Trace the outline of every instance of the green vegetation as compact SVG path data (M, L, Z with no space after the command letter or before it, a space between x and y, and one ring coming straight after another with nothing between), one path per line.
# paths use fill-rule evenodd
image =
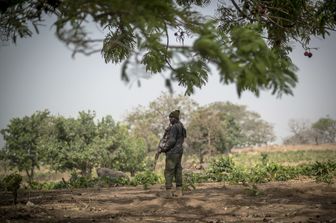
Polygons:
M181 120L187 129L186 150L190 154L194 154L198 156L200 164L203 162L205 157L217 153L228 153L235 146L252 146L265 144L273 141L275 138L272 125L264 121L258 113L248 110L246 106L233 104L228 102L216 102L208 105L200 106L194 101L187 97L180 95L174 97L167 94L163 94L146 107L139 106L127 115L126 120L132 132L136 137L144 139L147 152L155 152L157 146L160 138L168 122L167 117L169 113L177 107L181 109Z
M181 119L187 129L187 136L183 161L186 167L209 164L209 167L196 173L186 171L184 178L186 191L195 188L195 182L227 182L247 184L253 184L274 181L281 181L298 178L302 176L312 178L319 182L332 183L335 175L336 152L334 144L325 144L321 150L321 145L311 145L299 150L291 150L290 146L264 152L244 152L244 147L249 146L265 145L274 139L272 126L263 120L259 114L247 110L246 106L236 105L226 102L217 102L204 106L200 106L189 98L181 95L175 97L164 93L147 107L138 107L127 115L125 122L115 122L110 115L97 119L94 111L81 111L76 118L51 115L47 110L35 113L30 116L12 119L6 128L1 131L6 143L0 151L0 161L3 167L1 175L7 175L16 171L25 176L24 179L32 189L49 189L72 188L103 187L126 185L143 185L145 189L151 185L162 182L163 157L159 159L158 167L162 174L152 173L152 166L157 145L168 122L167 117L170 111L177 107L182 108ZM319 131L320 136L331 140L336 135L332 119L320 119L314 127ZM99 168L107 168L118 171L122 171L127 178L118 178L94 177L94 171ZM5 178L0 185L2 189L12 191L15 197L18 189L9 189L8 184L10 178ZM56 180L50 175L58 173ZM249 188L255 194L254 187ZM45 178L44 182L37 180Z
M112 179L108 177L101 177L81 176L75 173L72 173L70 179L66 182L63 178L61 181L53 182L37 182L35 181L30 184L29 187L34 190L46 190L63 189L86 188L99 187L97 188L104 187L131 186L143 185L145 190L151 185L157 184L163 182L163 177L157 174L147 170L147 171L137 173L130 181L128 178L122 178ZM0 181L1 185L2 185L8 177L7 175L6 178ZM2 186L0 189L5 190Z
M49 111L44 111L40 112L36 112L30 116L26 116L22 118L16 118L12 119L6 128L1 130L3 137L6 142L5 146L1 152L0 157L7 162L8 162L10 167L16 167L20 171L25 171L28 178L29 182L33 181L35 172L39 167L43 161L43 152L39 142L46 134L48 124L49 115Z
M247 192L255 197L260 192L256 189L255 184L264 183L274 181L285 181L293 179L299 179L303 177L314 179L316 182L333 183L336 176L336 150L326 150L316 151L308 150L304 151L270 152L268 153L244 153L221 156L212 159L208 168L200 172L185 172L183 177L184 181L183 190L190 190L195 189L197 183L214 182L238 183L248 186ZM124 178L111 179L107 177L98 177L84 176L72 173L70 179L66 181L64 180L56 182L31 182L30 189L41 190L101 187L134 186L143 185L144 189L148 189L150 185L163 183L163 178L162 171L158 174L147 169L146 171L140 172L130 179ZM21 179L21 175L16 174L4 177L0 182L1 190L6 190L14 192L15 190L10 189L8 182L15 182L11 179ZM296 164L300 155L305 158L300 159L303 164ZM18 187L11 186L17 191Z
M293 145L298 144L319 144L332 143L336 143L336 121L328 116L319 119L315 122L311 124L307 121L303 120L289 120L289 127L292 134L288 137L284 139L284 144L289 144Z
M139 185L143 185L144 187L144 189L148 189L149 186L152 185L163 182L163 177L160 176L148 170L142 173L137 174L130 183L130 184L135 186Z
M296 166L300 164L307 164L317 162L325 162L331 159L331 160L336 161L336 150L315 150L309 149L309 146L307 146L307 150L301 151L303 150L291 151L275 152L271 152L267 153L267 158L269 162L282 164L288 166ZM258 162L260 158L260 153L247 153L241 152L243 153L236 153L232 154L232 160L239 166L245 168L252 167L250 166L255 166Z
M18 191L21 185L22 179L21 175L17 174L18 173L14 173L4 177L3 179L0 179L0 190L8 191L12 192L13 196L13 203L16 204L17 204L17 199Z
M258 96L261 90L268 90L273 94L291 94L298 80L296 73L296 68L289 57L292 47L291 41L298 43L306 50L305 55L311 57L313 48L308 47L312 37L324 38L336 28L336 2L331 0L300 1L286 0L281 1L277 0L269 1L262 0L222 1L200 0L176 1L146 0L138 1L136 5L132 0L93 0L89 1L57 0L2 0L0 7L0 27L2 39L15 42L20 38L31 37L34 32L39 33L39 27L45 24L48 16L53 16L55 31L58 39L73 49L73 55L80 53L87 55L100 52L106 63L122 64L122 80L130 81L130 68L140 65L148 72L154 75L163 74L167 88L172 89L172 81L186 88L187 95L193 93L195 88L200 88L206 84L211 70L217 70L222 84L235 84L238 95L245 91L249 91ZM207 7L211 3L217 7L211 15L202 14L202 9ZM91 27L97 27L100 32L93 32ZM193 43L187 43L186 39L191 39ZM171 41L175 37L178 43Z
M334 159L322 162L318 161L294 166L290 166L273 162L268 159L269 154L265 153L261 154L258 154L259 160L252 165L247 165L247 162L243 165L237 165L230 156L221 156L212 160L210 167L204 171L199 173L187 173L185 176L186 189L195 188L195 183L208 182L220 182L241 183L245 185L270 182L271 181L285 181L302 177L307 177L315 179L318 182L333 183L333 179L336 175L336 157L332 157Z

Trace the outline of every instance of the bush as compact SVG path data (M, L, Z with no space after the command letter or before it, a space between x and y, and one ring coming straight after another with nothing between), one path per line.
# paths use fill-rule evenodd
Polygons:
M9 191L12 192L13 196L14 205L15 204L17 204L17 192L21 185L22 181L22 176L16 173L15 173L8 175L3 178L1 184L5 191Z
M90 176L79 176L76 172L72 173L68 183L73 188L85 188L92 187L94 186L94 182Z
M223 156L216 160L212 160L211 165L210 163L210 168L208 172L215 173L230 173L235 167L235 165L232 159L228 156Z
M62 189L66 189L67 187L67 186L63 181L55 182L45 182L41 183L33 181L33 182L30 183L30 188L34 190L45 190Z
M314 164L306 166L303 169L302 167L302 171L305 175L309 176L313 176L317 182L324 182L330 184L333 182L333 177L335 176L336 166L336 162L333 162L329 160L329 161L323 163L321 162L316 161Z
M192 189L196 189L195 184L199 183L206 182L209 180L209 176L206 175L206 173L184 173L183 176L183 191L190 191Z
M145 189L148 189L149 186L154 184L159 183L161 182L161 178L156 174L154 172L150 171L147 170L147 171L140 173L136 174L134 178L132 179L131 184L132 185L136 186L139 185L143 185Z
M111 178L107 176L103 176L98 178L97 179L96 185L102 187L111 187L128 185L130 184L130 180L128 178L122 177L114 179L111 179Z

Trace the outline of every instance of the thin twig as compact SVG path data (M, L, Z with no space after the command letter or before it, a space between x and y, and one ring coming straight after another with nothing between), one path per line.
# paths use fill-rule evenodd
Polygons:
M235 1L236 0L231 0L232 3L238 12L242 15L244 16L242 17L246 17L252 24L253 20L254 19L252 19L241 10Z

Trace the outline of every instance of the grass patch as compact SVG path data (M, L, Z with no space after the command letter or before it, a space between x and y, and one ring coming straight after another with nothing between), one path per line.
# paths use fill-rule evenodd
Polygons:
M235 153L231 155L233 161L239 166L246 168L253 166L256 166L259 161L261 154L267 154L269 162L274 163L280 164L286 166L295 166L305 164L309 164L319 162L336 161L336 150L299 150L297 151L269 152L265 152L259 153L261 152L245 153Z

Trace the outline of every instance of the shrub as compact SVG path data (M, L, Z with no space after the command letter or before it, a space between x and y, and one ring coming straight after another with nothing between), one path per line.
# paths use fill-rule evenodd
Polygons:
M30 183L30 188L34 190L48 190L59 189L63 189L67 188L67 183L66 185L63 181L55 182L45 182L41 183L34 181Z
M2 182L3 188L4 186L5 191L11 191L13 195L13 198L14 204L17 204L17 193L19 188L20 188L22 180L22 176L16 173L15 173L8 175L3 178Z
M195 184L199 183L206 182L209 180L209 176L205 173L184 173L183 176L183 191L189 191L193 189L196 189Z
M134 178L131 181L131 185L137 186L138 185L143 185L145 189L148 189L149 185L153 185L161 182L161 178L156 174L154 172L150 171L147 170L147 171L136 174Z
M336 162L328 161L323 163L321 162L316 161L313 165L307 166L304 171L306 174L306 175L315 177L315 180L318 182L324 182L329 184L333 182L333 178L335 174L336 166Z
M235 167L235 165L232 159L228 156L222 156L217 160L212 160L211 164L210 165L209 172L214 173L230 173Z
M96 185L97 186L103 187L122 186L131 184L129 179L124 177L114 178L113 179L107 176L105 176L97 178Z

